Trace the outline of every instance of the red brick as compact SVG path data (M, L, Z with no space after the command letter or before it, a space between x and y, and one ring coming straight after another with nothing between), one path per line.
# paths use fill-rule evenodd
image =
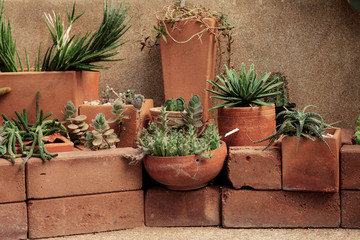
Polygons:
M264 189L279 190L281 189L281 153L279 148L275 147L271 147L267 150L263 151L264 147L230 147L229 152L229 156L227 165L228 177L234 188L239 189L244 186L248 186L260 190Z
M355 131L353 129L349 129L343 128L341 130L341 139L342 145L352 145L352 136L353 136Z
M26 177L27 189L27 194L28 198L47 198L63 196L68 196L89 194L142 189L142 168L140 164L136 165L129 165L129 161L123 158L122 154L126 153L130 154L138 151L132 148L121 148L119 149L114 149L94 151L80 151L59 153L59 156L45 163L39 159L35 158L30 159L27 165L27 173Z
M15 163L14 165L6 159L0 159L0 203L13 202L25 201L26 197L25 188L25 169L19 171L20 166L22 162L22 159L15 159Z
M338 193L321 193L299 192L271 191L262 191L240 190L223 189L222 202L222 211L223 227L232 228L252 228L283 227L339 227L340 223L340 201Z
M158 187L147 189L145 200L145 218L146 226L194 226L220 226L220 193L218 188L212 187L203 188L198 190L190 191L174 191Z
M33 238L50 237L106 231L112 230L125 229L144 226L144 209L143 190L132 191L72 197L59 198L40 200L32 200L28 202L29 225L29 237Z
M25 202L19 202L17 203L12 203L0 204L0 239L9 240L16 239L27 239L27 210Z
M342 217L341 226L347 228L360 228L360 191L350 191L344 190L342 191L341 192L341 215Z
M341 177L340 175L341 181L341 189L358 190L360 190L360 145L344 145L341 149L340 153L341 155Z

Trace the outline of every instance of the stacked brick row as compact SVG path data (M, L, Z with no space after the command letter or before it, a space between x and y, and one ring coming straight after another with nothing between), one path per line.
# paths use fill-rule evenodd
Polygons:
M145 197L145 226L222 226L226 228L265 228L269 227L282 228L305 228L310 227L314 228L323 227L334 228L338 227L353 228L360 228L360 146L350 145L353 131L344 129L342 133L342 143L340 164L341 168L340 183L340 192L323 192L283 191L282 182L281 149L273 146L268 151L263 151L263 147L231 147L226 167L227 177L230 182L229 186L215 187L209 187L192 191L173 191L158 187L150 187L147 191Z
M17 160L17 165L13 166L1 158L0 166L0 239L19 239L51 237L132 228L144 225L144 196L142 188L142 166L129 166L128 161L122 158L123 153L130 154L137 150L130 148L96 151L79 151L60 153L58 157L44 164L40 159L33 158L27 163L26 170L19 171L21 160Z

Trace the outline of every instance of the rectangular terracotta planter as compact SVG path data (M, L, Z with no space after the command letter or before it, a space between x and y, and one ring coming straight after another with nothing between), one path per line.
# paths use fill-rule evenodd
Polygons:
M0 73L0 87L11 87L11 92L5 95L0 98L0 113L5 113L11 120L11 116L16 118L14 111L22 112L25 107L27 110L29 122L34 123L36 115L35 114L35 105L36 93L40 91L40 108L43 109L46 114L51 112L54 114L50 117L58 118L60 121L64 120L64 116L62 112L68 100L72 100L75 106L77 106L85 100L91 100L98 99L99 72L90 72L82 71L78 72L72 71L66 71L64 72L58 71L52 72L5 72Z
M284 190L293 191L331 192L339 192L339 152L341 145L341 129L328 131L335 136L331 137L324 137L335 156L334 157L324 143L319 139L312 141L303 137L300 140L298 151L296 151L297 140L295 136L286 136L282 141L282 182Z
M360 190L360 145L344 145L341 149L340 151L341 155L341 161L340 159L341 165L341 177L340 175L341 181L341 189L352 190Z
M124 130L122 130L119 137L120 141L116 147L134 147L134 141L138 127L140 132L144 126L146 126L150 119L150 110L153 106L153 99L145 99L142 106L141 111L141 115L142 121L139 128L140 121L137 113L135 108L131 105L127 105L124 107L128 110L125 112L125 116L128 116L128 119L124 119L123 124ZM112 105L97 105L83 104L79 106L79 114L88 116L85 122L91 124L93 119L95 118L98 113L104 113L107 120L116 116L111 113ZM117 134L118 130L118 125L114 123L109 126L114 129Z
M132 228L144 226L144 195L142 190L132 191L69 197L45 199L41 200L32 200L28 201L29 238L40 238L60 236L98 232Z
M210 87L206 80L214 80L216 57L216 44L214 40L214 35L206 31L201 34L201 41L197 36L188 41L193 35L203 30L200 26L203 24L194 19L183 21L177 21L175 24L175 30L171 28L172 23L167 23L166 26L172 37L166 35L167 43L160 37L160 45L165 99L172 98L183 97L187 103L191 96L196 94L200 96L201 102L204 108L203 115L205 121L209 119L209 114L208 110L211 104L208 92L203 90ZM216 19L208 18L203 20L211 27L217 26ZM176 43L173 39L177 41Z
M25 170L19 171L20 166L22 162L22 159L15 159L15 164L13 165L12 163L5 159L0 158L0 203L18 202L26 200L25 183Z
M28 162L26 168L26 176L27 198L30 199L48 198L68 196L92 194L133 190L137 190L142 188L142 168L140 164L136 165L129 165L129 161L123 158L121 154L135 154L138 150L131 148L120 148L97 151L78 151L61 153L55 158L45 163L38 158L31 158Z

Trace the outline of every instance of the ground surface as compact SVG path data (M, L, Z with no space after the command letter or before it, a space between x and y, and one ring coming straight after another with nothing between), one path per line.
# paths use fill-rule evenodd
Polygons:
M316 239L332 240L351 239L360 239L360 229L226 229L214 227L195 227L183 228L173 227L169 228L143 227L125 230L91 234L52 238L48 238L48 240L126 240L130 239L153 240L165 240L169 239L174 240L195 239L214 240L229 239L234 240L239 239L243 240L252 239L259 239L263 240L272 239L280 240L285 239L297 240Z

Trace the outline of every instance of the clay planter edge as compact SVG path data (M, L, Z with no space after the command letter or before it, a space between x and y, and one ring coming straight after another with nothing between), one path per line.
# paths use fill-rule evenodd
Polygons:
M31 72L0 72L0 86L12 88L10 92L0 98L0 106L1 112L11 118L12 117L16 118L15 111L22 112L24 108L27 109L28 118L30 123L35 123L35 111L36 93L40 91L40 98L39 102L40 108L44 110L44 114L53 113L50 118L56 118L60 121L64 120L64 116L61 111L63 111L68 99L72 101L76 107L84 101L90 101L98 98L99 72L85 71L59 71Z
M227 154L227 149L225 141L221 141L221 146L218 148L209 152L214 154L214 157L207 159L202 159L195 155L167 157L146 155L144 159L144 166L149 175L156 181L164 185L169 189L174 190L191 190L200 188L206 186L208 182L215 178L219 174L223 167Z
M300 138L298 151L296 153L296 136L285 136L282 140L281 148L282 154L282 180L283 190L294 191L327 192L339 192L339 152L341 145L341 132L340 128L335 130L328 130L335 135L332 137L324 137L325 141L327 142L335 156L334 157L324 143L319 139L312 141L303 137Z
M165 99L176 98L182 96L186 102L195 94L200 95L201 103L204 109L204 121L208 120L209 116L208 110L210 107L211 102L209 97L209 93L204 90L211 87L205 80L213 80L215 74L216 52L216 45L214 39L214 35L206 31L201 34L201 42L196 36L189 41L185 42L193 35L203 30L199 27L203 24L194 19L183 21L177 21L175 29L171 28L172 23L166 23L166 26L171 35L176 41L185 43L177 43L167 35L167 43L160 37L160 47L164 86L164 91ZM217 23L215 18L206 18L202 20L207 23L211 27L215 27Z
M125 105L126 111L124 115L129 117L129 119L124 119L122 127L126 130L122 130L119 137L120 141L117 145L117 147L133 147L136 134L138 128L141 133L142 128L147 125L150 119L150 110L153 106L153 99L145 99L142 106L141 110L141 114L142 122L139 128L140 119L137 114L134 106L130 105ZM103 113L107 120L116 116L111 113L112 105L99 105L81 104L79 107L79 115L86 115L87 119L84 121L90 125L98 113ZM118 133L119 128L116 123L109 124L115 131L115 133ZM91 125L88 130L92 130Z
M222 136L238 127L239 131L225 138L224 139L228 147L233 146L267 146L270 141L266 141L259 143L255 144L248 138L250 138L254 141L260 140L269 136L273 134L273 130L274 130L276 126L275 115L275 107L261 106L256 106L252 107L224 107L218 109L218 120L219 134Z

